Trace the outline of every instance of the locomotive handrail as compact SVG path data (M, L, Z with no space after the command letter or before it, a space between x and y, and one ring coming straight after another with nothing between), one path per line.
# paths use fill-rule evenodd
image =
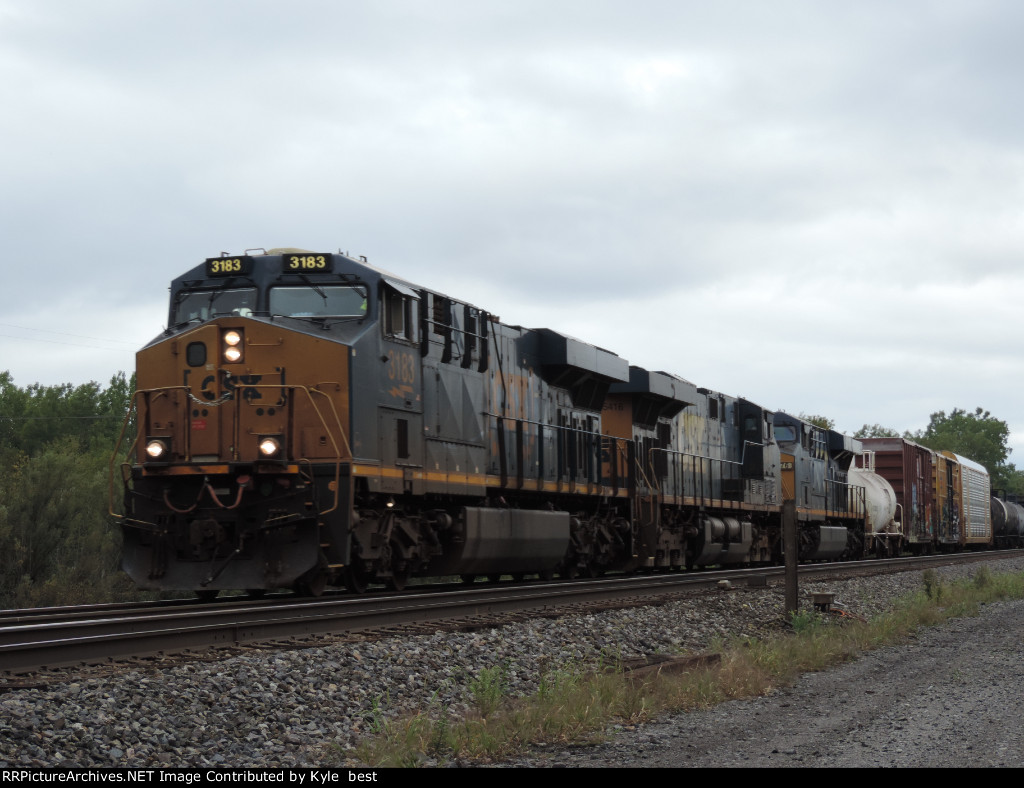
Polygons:
M852 515L862 518L866 516L866 490L864 486L833 478L826 478L824 482L825 486L825 515L827 520L830 515ZM846 489L844 495L832 494L836 485ZM840 501L846 501L846 508L841 508ZM851 493L858 493L856 499L851 499Z
M130 405L125 415L119 435L112 452L108 467L109 471L108 478L108 513L117 520L124 519L125 515L116 512L113 505L114 485L113 486L114 466L128 427L129 422L133 413L137 413L137 399L139 395L157 392L167 393L164 390L186 389L185 385L144 390L136 389L132 394ZM139 438L138 423L136 423L136 435L128 449L126 457L131 457L138 443ZM122 468L129 463L121 463Z
M651 481L641 461L638 458L635 463L638 476L642 478L648 490L654 490L660 493L661 491L657 485ZM654 467L652 462L650 467Z
M742 468L742 462L699 455L661 447L651 447L648 451L649 467L654 468L654 455L658 452L664 453L667 459L671 456L696 461L691 463L692 497L703 505L714 500L725 501L724 497L714 498L715 469L716 464L720 469L726 466L733 466L734 470ZM686 498L686 468L679 466L680 494ZM740 475L733 473L727 476L719 470L719 481L743 479ZM651 487L659 494L663 494L663 489L657 481L658 477L655 475L656 483ZM669 470L666 466L664 477L668 479Z
M741 458L740 463L741 465L745 463L746 457L747 447L752 446L759 447L763 449L765 445L763 442L757 442L744 439L741 454Z
M501 422L506 421L537 427L539 435L546 430L552 431L560 441L556 446L556 482L574 485L583 483L578 481L580 473L586 476L586 485L595 484L600 487L605 486L601 471L601 462L600 451L607 441L622 445L619 449L620 455L626 454L625 449L633 440L604 434L595 431L568 425L551 424L531 419L497 414L485 409L480 415L496 419L501 431ZM574 452L568 450L563 444L565 436L575 436L584 438L587 444L584 458L576 457ZM617 492L620 488L617 477L609 480L611 485ZM505 440L499 432L499 442ZM499 448L499 453L504 456L503 450ZM576 473L575 477L569 476L570 473ZM623 479L628 484L628 476ZM626 468L625 462L622 467Z

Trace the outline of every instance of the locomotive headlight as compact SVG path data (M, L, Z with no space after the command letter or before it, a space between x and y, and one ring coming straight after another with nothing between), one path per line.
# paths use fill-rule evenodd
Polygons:
M168 441L165 439L152 438L146 441L145 448L146 453L151 460L159 460L165 457L168 453Z
M279 438L272 436L265 436L260 438L258 444L259 450L261 455L267 458L273 458L278 456L281 451L281 444Z
M224 344L223 359L229 363L236 363L242 360L244 343L241 331L237 330L228 330L223 334L222 339Z

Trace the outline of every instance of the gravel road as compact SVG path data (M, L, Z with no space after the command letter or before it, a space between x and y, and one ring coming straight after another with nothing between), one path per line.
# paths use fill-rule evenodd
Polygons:
M910 644L882 649L827 672L805 674L795 686L758 699L726 703L709 711L679 715L629 730L620 728L605 744L551 753L538 752L515 761L516 766L647 767L1022 767L1024 759L1020 730L1024 688L1020 675L1024 650L1024 601L989 604L979 617L956 620L923 632Z

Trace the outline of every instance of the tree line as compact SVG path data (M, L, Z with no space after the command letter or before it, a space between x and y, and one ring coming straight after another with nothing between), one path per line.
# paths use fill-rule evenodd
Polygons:
M94 382L77 386L33 384L23 388L15 385L9 372L0 373L0 593L0 608L29 607L132 599L138 595L120 569L120 535L108 514L108 472L110 458L130 405L135 381L118 372L105 388Z

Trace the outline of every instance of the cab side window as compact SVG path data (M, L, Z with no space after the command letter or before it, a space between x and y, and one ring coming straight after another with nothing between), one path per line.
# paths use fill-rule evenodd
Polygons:
M388 286L383 286L383 307L382 312L384 333L388 338L413 342L418 341L418 315L419 301Z

